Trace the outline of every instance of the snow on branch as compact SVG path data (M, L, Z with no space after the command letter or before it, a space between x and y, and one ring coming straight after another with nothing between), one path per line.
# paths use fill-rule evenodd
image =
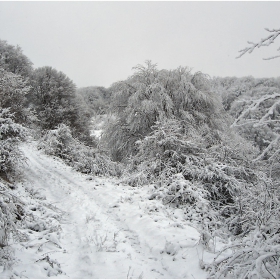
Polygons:
M254 43L249 41L248 42L251 46L245 48L239 51L240 53L241 54L237 57L235 58L239 58L243 56L244 54L253 52L255 48L259 48L265 46L270 46L280 34L280 29L271 29L265 28L265 30L271 33L268 37L265 38L260 40L258 43ZM265 58L263 59L265 60L269 60L280 57L280 55L279 55L271 57ZM280 48L278 48L277 51L280 51Z
M277 108L278 105L280 105L280 99L276 102L269 108L267 113L260 119L258 123L254 124L254 127L257 127L267 122L266 119L270 116L272 116Z
M280 122L279 118L275 119L275 115L278 116L278 109L280 105L280 93L274 92L275 93L265 95L256 100L249 100L246 102L251 102L242 112L230 127L236 127L241 126L250 125L255 128L263 126L263 127L276 122ZM254 161L258 161L267 158L271 159L272 157L280 151L279 146L280 138L280 134L271 131L273 136L268 145ZM268 105L271 101L272 104L267 107L260 105L266 101L270 102L264 105ZM257 112L256 119L249 114L253 112ZM273 152L273 155L268 157L268 154Z
M256 161L263 159L264 156L271 150L276 147L277 147L278 142L280 139L280 135L278 134L276 134L276 138L272 141L270 143L263 151L256 159L253 160Z
M238 126L241 124L238 124L239 121L246 117L246 115L253 111L254 111L258 108L261 103L269 99L273 99L279 97L280 97L280 93L274 93L272 94L263 96L257 100L253 101L253 102L248 108L243 111L240 115L234 122L231 126L232 127ZM261 121L263 122L267 117L273 113L273 111L279 103L280 101L280 100L279 100L270 107L272 108L269 108L268 113L263 116L261 120L256 124L253 126L258 126L258 124L261 125Z

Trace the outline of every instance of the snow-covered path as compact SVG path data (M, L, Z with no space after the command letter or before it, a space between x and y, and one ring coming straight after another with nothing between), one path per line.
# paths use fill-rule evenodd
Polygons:
M60 223L61 229L59 237L60 250L54 250L48 255L59 263L62 273L53 277L58 278L207 278L206 274L199 266L199 259L202 255L202 249L199 240L200 234L186 223L182 210L166 208L160 201L148 199L149 195L147 188L133 188L129 186L119 184L112 179L92 177L78 173L58 159L46 155L36 149L34 145L26 144L21 148L28 160L28 165L24 167L25 184L39 190L41 195L46 197L47 202L63 211L63 218ZM17 271L24 268L24 277L40 278L42 276L34 271L34 266L39 266L39 262L34 263L34 257L24 257L23 250L16 252L21 259L18 265ZM41 252L42 256L37 256L37 260L45 256L48 252ZM29 271L28 267L32 268L33 272ZM40 255L40 250L35 252Z

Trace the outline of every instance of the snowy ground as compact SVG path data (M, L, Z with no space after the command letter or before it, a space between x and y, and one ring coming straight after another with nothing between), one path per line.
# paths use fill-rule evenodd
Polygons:
M78 173L58 159L46 155L36 149L35 142L23 145L22 149L29 161L24 170L25 179L23 184L18 185L17 191L29 207L38 218L38 222L23 230L29 237L27 241L14 244L15 256L10 272L1 272L0 266L0 278L7 278L12 276L18 278L44 278L48 277L57 278L206 278L208 274L199 267L199 261L203 255L204 260L214 256L205 252L199 242L200 236L196 229L188 225L184 218L182 210L169 208L157 200L149 200L149 188L136 188L119 184L112 179L92 177ZM35 200L29 200L23 197L32 194Z
M106 121L108 121L108 115L106 114L104 115L98 115L93 117L91 121L90 135L93 136L97 137L95 138L100 138L103 131L103 127Z

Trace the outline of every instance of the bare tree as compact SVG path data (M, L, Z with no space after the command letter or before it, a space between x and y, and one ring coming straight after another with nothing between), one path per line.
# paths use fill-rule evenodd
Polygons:
M280 34L280 29L271 29L265 28L266 31L270 32L270 35L265 38L260 40L258 43L254 43L249 41L248 42L251 46L245 48L239 51L240 53L240 55L236 58L239 58L243 56L243 55L247 53L251 53L256 49L254 48L259 48L265 46L270 46ZM269 60L274 59L280 57L280 55L277 55L275 56L270 57L266 58L262 58L265 60ZM280 52L280 47L276 50Z

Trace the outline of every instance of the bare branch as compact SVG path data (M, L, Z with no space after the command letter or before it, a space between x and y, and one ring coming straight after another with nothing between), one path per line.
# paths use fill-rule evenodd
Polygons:
M263 60L270 60L280 57L280 55L276 56L275 56L267 58L263 58Z
M256 49L254 48L259 48L265 46L270 46L280 34L280 29L271 29L265 28L265 30L272 33L267 37L263 39L262 39L257 43L249 42L247 43L253 46L247 47L239 51L240 55L237 57L235 58L239 58L241 57L245 54L247 53L251 53ZM280 57L280 54L279 56L275 56L263 59L265 60L269 60L274 59ZM277 51L280 51L280 48L278 48Z

